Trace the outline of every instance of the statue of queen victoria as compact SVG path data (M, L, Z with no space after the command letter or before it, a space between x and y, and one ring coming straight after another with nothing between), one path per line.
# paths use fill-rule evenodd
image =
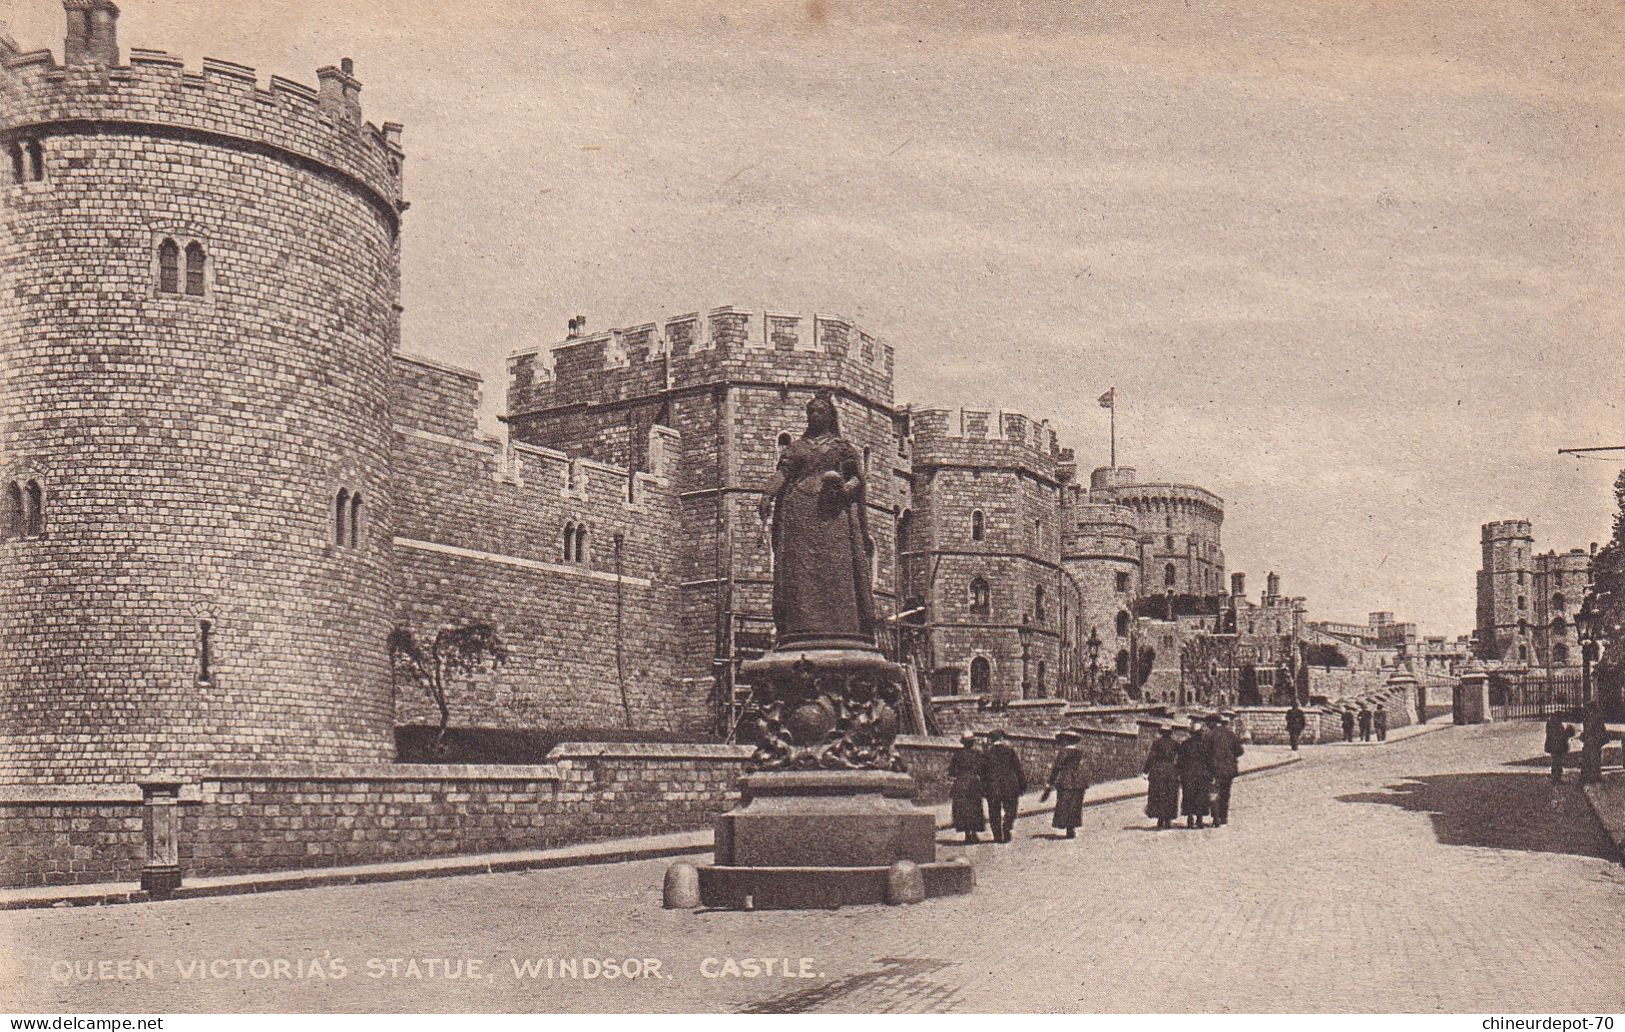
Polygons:
M775 478L767 485L758 512L765 519L770 515L774 569L772 608L779 649L874 647L874 607L870 576L873 547L866 520L864 472L859 452L840 435L833 395L822 390L807 404L807 427L803 436L784 449Z

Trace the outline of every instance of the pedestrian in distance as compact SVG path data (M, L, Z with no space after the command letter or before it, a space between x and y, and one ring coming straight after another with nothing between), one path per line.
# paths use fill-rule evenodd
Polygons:
M1006 733L1000 728L989 733L989 744L986 752L988 816L995 843L1008 843L1012 841L1013 828L1020 796L1027 790L1026 778L1017 752L1006 742Z
M1058 751L1051 765L1046 785L1039 802L1045 801L1053 790L1056 799L1051 826L1064 832L1064 838L1076 838L1076 829L1081 823L1081 812L1089 781L1082 748L1082 736L1076 731L1064 730L1056 735Z
M1386 741L1388 728L1388 714L1382 703L1378 703L1372 719L1377 741Z
M1181 790L1181 813L1185 816L1187 828L1202 828L1210 811L1211 799L1212 777L1208 762L1209 750L1200 718L1193 717L1188 736L1177 746L1177 761Z
M1359 707L1358 718L1361 742L1370 742L1372 738L1372 728L1373 724L1372 713L1365 703L1361 703Z
M1341 709L1341 720L1344 743L1350 743L1354 742L1355 720L1354 711L1346 706Z
M1601 704L1593 699L1585 708L1580 735L1582 744L1581 783L1599 783L1602 779L1602 756L1604 747L1610 735L1603 716Z
M1301 737L1307 725L1306 715L1295 700L1286 714L1286 729L1288 734L1291 750L1298 751Z
M1178 767L1178 749L1172 737L1173 725L1165 721L1158 727L1158 737L1153 741L1143 765L1143 770L1148 780L1146 816L1155 819L1158 831L1170 828L1178 815L1180 788L1180 775Z
M961 749L950 759L948 770L953 828L963 834L965 844L973 844L979 841L979 834L987 827L983 801L987 794L987 761L974 732L966 731L961 736Z
M1574 734L1574 730L1563 722L1558 715L1553 714L1547 722L1545 729L1545 739L1544 750L1550 756L1550 776L1553 784L1561 784L1563 768L1566 756L1570 750L1570 741Z
M1212 809L1213 826L1220 827L1228 825L1232 784L1239 772L1239 759L1244 753L1243 745L1230 726L1226 715L1221 714L1213 719L1214 726L1204 736L1208 747L1209 763L1214 789Z

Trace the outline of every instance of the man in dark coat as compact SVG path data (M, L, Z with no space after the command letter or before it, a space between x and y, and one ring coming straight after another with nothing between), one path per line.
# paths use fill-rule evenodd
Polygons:
M986 759L987 763L987 794L989 819L995 842L1010 843L1019 799L1027 789L1026 778L1017 753L1006 741L1005 731L998 729L990 733Z
M1177 763L1178 749L1172 738L1173 724L1164 722L1159 728L1158 737L1153 741L1144 763L1143 770L1149 781L1146 809L1146 816L1156 819L1158 830L1170 828L1178 813L1179 805L1180 777Z
M954 830L963 833L966 845L976 843L980 832L985 830L984 799L986 792L986 757L978 746L975 732L967 731L961 735L962 748L950 759L948 770Z
M1229 809L1232 783L1239 771L1238 761L1244 750L1240 740L1230 728L1224 716L1214 718L1213 726L1205 735L1209 756L1209 763L1215 791L1212 810L1214 827L1219 827L1228 824Z
M1089 785L1088 772L1083 762L1082 737L1077 731L1064 730L1055 736L1059 749L1050 769L1046 786L1040 799L1042 803L1052 791L1057 796L1051 826L1063 831L1066 838L1076 838L1075 830L1081 823L1081 814L1085 793Z
M1601 704L1594 700L1587 704L1584 714L1580 737L1582 742L1581 783L1596 783L1602 780L1602 757L1604 746L1610 736L1604 719Z
M1341 711L1341 722L1344 742L1350 743L1354 742L1355 719L1353 710L1345 706Z
M1371 742L1372 732L1372 714L1365 704L1361 703L1359 709L1358 718L1361 742Z
M1555 784L1561 783L1563 768L1566 756L1570 750L1570 741L1574 733L1573 729L1564 723L1557 714L1553 714L1546 723L1544 750L1549 754L1551 763L1550 770L1551 781Z
M1199 719L1193 717L1188 737L1177 746L1177 764L1181 785L1181 812L1186 818L1188 828L1202 828L1209 811L1212 778L1208 762L1208 748L1206 738Z
M1301 736L1307 725L1306 716L1295 700L1286 715L1286 727L1292 751L1298 751Z
M1372 719L1377 741L1386 741L1388 726L1388 713L1382 703L1378 703Z

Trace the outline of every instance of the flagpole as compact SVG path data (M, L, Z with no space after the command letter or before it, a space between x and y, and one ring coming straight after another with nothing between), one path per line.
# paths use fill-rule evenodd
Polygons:
M1111 387L1110 391L1112 398L1112 405L1110 409L1110 464L1112 468L1116 469L1115 430L1115 387Z

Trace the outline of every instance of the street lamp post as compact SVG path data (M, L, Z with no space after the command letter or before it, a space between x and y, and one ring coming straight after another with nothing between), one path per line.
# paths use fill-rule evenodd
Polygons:
M1018 630L1020 641L1022 661L1022 672L1021 695L1022 699L1030 698L1031 684L1030 675L1031 637L1032 631L1029 614L1023 613L1022 622Z
M1089 678L1088 699L1092 703L1097 701L1098 681L1098 660L1102 643L1095 628L1091 627L1090 634L1087 644L1087 652L1089 659Z
M1598 620L1589 595L1582 601L1582 607L1575 617L1576 628L1580 641L1582 656L1582 705L1590 703L1592 694L1591 675L1592 663L1597 655L1597 645L1595 634Z

